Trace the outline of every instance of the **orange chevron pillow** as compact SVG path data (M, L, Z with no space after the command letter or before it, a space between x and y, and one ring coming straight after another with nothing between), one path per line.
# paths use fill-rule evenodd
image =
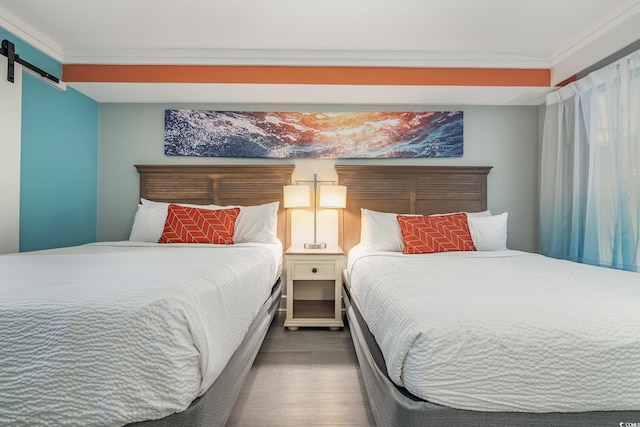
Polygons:
M408 216L398 215L397 219L401 229L403 242L403 254L414 254L459 251L476 251L469 229L466 213L456 213L456 214L425 216Z
M157 243L197 243L220 244L234 244L233 238L235 223L241 208L223 209L213 210L170 204L168 208L168 212L163 232Z

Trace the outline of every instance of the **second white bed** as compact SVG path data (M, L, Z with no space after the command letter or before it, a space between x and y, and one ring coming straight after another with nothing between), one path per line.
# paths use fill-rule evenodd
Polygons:
M640 312L640 274L588 266L517 251L473 252L457 252L417 255L372 251L357 245L350 252L347 272L352 292L383 354L391 380L420 398L449 407L482 411L567 412L638 409L640 401Z

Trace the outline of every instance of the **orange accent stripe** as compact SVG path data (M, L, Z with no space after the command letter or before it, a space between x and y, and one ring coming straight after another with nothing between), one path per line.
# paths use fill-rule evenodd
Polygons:
M557 84L556 86L560 87L565 86L573 82L577 81L577 77L578 76L574 75Z
M394 67L348 67L326 66L207 66L185 65L115 65L93 64L65 64L63 68L63 81L68 82L164 83L234 83L257 84L321 84L344 85L430 85L463 86L534 86L541 87L550 86L550 69L470 68L416 68Z

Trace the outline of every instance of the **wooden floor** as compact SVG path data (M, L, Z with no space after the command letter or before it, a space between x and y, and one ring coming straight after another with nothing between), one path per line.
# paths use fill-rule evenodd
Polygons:
M339 331L331 331L327 328L301 328L296 331L284 330L284 313L278 313L269 331L230 416L226 426L376 426L371 413L348 327Z

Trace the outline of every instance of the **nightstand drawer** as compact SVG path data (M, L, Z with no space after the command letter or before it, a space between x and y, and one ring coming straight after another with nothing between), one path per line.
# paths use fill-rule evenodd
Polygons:
M335 262L331 263L311 262L300 262L298 261L293 263L292 280L301 279L326 279L335 280L336 274L336 266Z

